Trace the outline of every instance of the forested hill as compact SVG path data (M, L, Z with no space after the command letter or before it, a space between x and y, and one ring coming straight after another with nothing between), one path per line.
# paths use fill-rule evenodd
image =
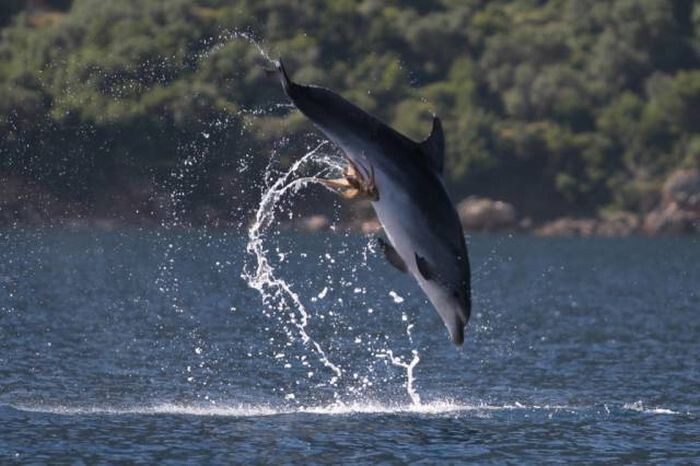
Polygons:
M106 192L128 195L145 191L153 199L158 187L186 157L201 156L199 171L192 179L186 202L231 214L232 190L241 194L240 159L259 170L282 135L290 134L302 145L310 128L297 113L275 104L286 102L277 84L266 76L260 54L248 41L231 37L238 31L254 36L273 57L283 56L295 80L332 87L416 139L426 137L433 111L443 118L447 138L449 183L454 195L480 194L512 201L522 214L540 219L568 213L590 215L602 210L645 211L655 204L663 179L674 169L700 166L700 2L689 0L419 0L207 0L31 1L3 0L0 9L0 177L16 177L59 199L75 200L85 214L115 200L104 198ZM281 150L281 156L292 157L299 151Z

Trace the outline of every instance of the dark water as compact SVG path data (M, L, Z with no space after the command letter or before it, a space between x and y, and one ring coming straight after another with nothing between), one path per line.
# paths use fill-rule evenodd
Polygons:
M700 461L700 247L699 239L558 240L514 237L475 237L470 240L474 277L475 310L463 350L452 348L442 325L411 280L394 271L368 249L365 237L333 235L277 237L267 255L310 314L305 330L341 371L338 380L289 317L290 309L271 298L264 307L260 295L240 278L246 256L244 239L232 235L176 231L108 233L41 231L0 233L0 463L126 461L148 463L350 462L538 462L602 461L691 463ZM412 402L405 386L407 369L391 363L388 350L407 366L416 350L415 389L421 403Z

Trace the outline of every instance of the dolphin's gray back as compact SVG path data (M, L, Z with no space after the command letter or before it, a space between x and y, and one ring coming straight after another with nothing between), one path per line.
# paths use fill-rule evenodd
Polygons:
M281 67L283 88L297 108L303 113L348 155L357 163L362 163L364 158L383 153L395 154L393 158L386 160L377 159L372 162L383 166L387 164L401 162L396 167L417 165L426 168L420 153L420 147L414 142L375 117L336 93L322 87L302 85L292 82Z

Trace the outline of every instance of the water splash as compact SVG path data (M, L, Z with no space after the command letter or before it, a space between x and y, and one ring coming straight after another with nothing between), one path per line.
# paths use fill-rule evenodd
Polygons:
M264 48L262 42L249 32L236 30L224 30L214 37L213 36L204 41L204 45L208 46L211 42L213 45L207 48L202 52L197 55L200 58L205 58L218 51L232 41L238 39L242 39L246 41L254 47L259 52L260 56L268 62L274 65L275 61L270 57L270 53Z
M247 253L255 258L254 264L247 264L242 275L250 287L258 290L267 309L266 315L273 318L270 309L281 324L290 344L299 338L305 346L310 346L316 354L320 363L334 374L330 380L330 385L335 385L342 376L343 370L340 365L331 361L327 353L318 342L309 335L308 327L311 317L300 297L284 279L275 274L275 269L268 258L265 243L266 236L274 222L282 200L287 194L292 195L312 183L318 183L318 178L332 173L339 174L345 166L342 159L321 153L327 142L323 142L304 155L285 172L275 180L269 182L259 204L254 221L248 231ZM395 355L391 349L385 348L373 353L376 358L385 359L393 365L406 370L406 389L413 406L420 406L421 400L414 386L415 379L414 369L420 360L417 349L412 350L411 362L405 362L403 358ZM219 44L209 51L213 51L227 41L242 38L251 44L268 63L276 63L261 43L249 33L237 31L229 31L219 37ZM275 104L271 109L251 110L241 109L242 113L256 115L284 107L290 107L290 104ZM392 296L396 305L404 301L392 290ZM310 167L314 167L316 172L311 175L301 175ZM276 360L284 360L286 355L280 352L275 355ZM406 328L409 339L412 345L411 324ZM287 393L285 399L294 400L294 393ZM328 289L325 288L317 298L322 299ZM270 180L270 166L264 179ZM356 391L354 387L350 387L350 392Z
M385 358L392 364L398 367L405 368L407 380L405 385L409 396L413 405L421 405L421 399L414 386L415 377L414 374L414 369L420 361L420 358L417 350L413 349L412 352L412 360L408 363L402 358L394 355L393 351L389 349L384 349L376 353L376 357L381 358Z
M345 371L340 364L332 361L326 349L309 334L308 327L312 317L298 293L292 289L291 285L276 273L275 267L268 256L268 252L274 249L266 246L266 240L272 234L277 215L282 211L283 201L310 184L322 184L317 179L339 173L344 165L342 159L325 154L323 150L328 144L324 142L318 145L298 160L287 170L275 178L269 167L265 179L269 180L258 207L254 220L248 230L248 243L246 249L252 260L246 263L242 276L248 285L259 292L265 307L264 313L267 317L276 319L281 325L289 344L299 340L316 354L319 362L333 374L329 382L334 387ZM412 349L410 362L407 358L396 355L391 348L372 349L371 355L392 365L404 369L406 374L405 388L413 406L421 406L421 399L415 387L415 368L420 361L418 350ZM414 324L408 322L406 330L410 344L413 345L412 331ZM329 290L325 286L312 301L324 298ZM275 356L276 360L287 363L287 355L279 351ZM396 292L392 291L394 304L401 304L404 298L398 299ZM350 394L362 393L360 388L351 386L348 390ZM354 371L353 378L366 382L366 378L360 377ZM291 400L295 398L293 393L287 393L284 398ZM403 312L402 321L408 321L407 315ZM338 394L334 392L334 397L338 400Z
M326 352L317 341L310 336L307 329L311 317L299 296L284 279L276 276L274 268L268 259L265 244L266 233L273 224L280 203L286 194L295 192L311 183L319 183L318 178L334 170L340 169L341 165L339 161L319 151L327 144L323 142L307 153L292 165L287 171L268 186L261 199L254 221L248 231L248 242L246 250L255 260L253 265L247 263L241 276L249 286L257 290L261 295L264 305L270 309L278 311L277 318L281 323L290 342L295 341L294 329L304 345L310 345L313 349L322 365L335 373L330 382L333 386L342 375L341 367L330 360ZM316 173L310 176L298 176L305 170L316 165ZM286 319L282 317L283 311L287 313Z
M234 37L240 37L245 39L257 49L261 56L269 62L274 63L275 61L270 57L269 53L265 50L260 42L254 38L251 34L244 32L236 32Z
M412 358L410 362L405 362L403 358L394 355L393 351L389 349L385 349L377 352L374 357L386 359L395 366L400 367L406 370L406 380L405 387L413 405L417 406L421 405L421 398L414 386L416 378L414 374L414 369L420 361L419 355L417 349L412 349ZM412 333L414 327L414 323L409 323L406 327L406 331L410 344L414 344ZM407 322L408 318L406 313L402 313L402 320ZM393 290L394 296L398 296Z

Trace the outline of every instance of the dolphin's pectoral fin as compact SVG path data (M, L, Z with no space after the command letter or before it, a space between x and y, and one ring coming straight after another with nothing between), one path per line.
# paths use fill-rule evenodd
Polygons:
M415 257L416 263L418 270L424 279L428 281L433 280L437 277L434 271L425 258L422 257L415 253Z
M431 133L420 145L423 152L428 159L430 164L438 175L443 175L444 160L445 140L441 122L438 116L434 116L433 121L433 125Z
M406 273L408 269L405 263L391 244L390 244L382 238L380 236L377 241L385 257L390 264L398 270L404 273Z

